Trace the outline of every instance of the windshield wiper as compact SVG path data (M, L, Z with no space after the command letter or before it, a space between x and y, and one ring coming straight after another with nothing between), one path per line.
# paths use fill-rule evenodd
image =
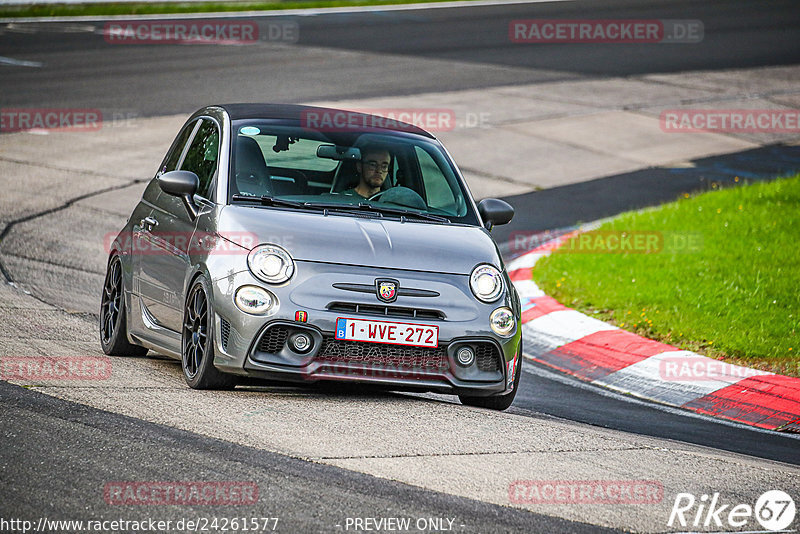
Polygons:
M317 207L330 209L368 211L373 213L398 215L411 218L416 218L445 223L450 223L451 221L444 217L405 209L386 207L362 202L356 204L319 203L306 203L312 206Z
M352 210L365 211L376 211L371 205L361 202L357 204L352 204L327 202L307 202L306 205L310 207L337 210L347 210L354 211Z
M352 204L347 204L327 202L308 202L304 204L309 208L322 209L327 213L328 211L339 212L357 212L365 216L379 218L383 216L380 212L368 204L364 203Z
M260 197L236 194L231 198L236 201L259 202L264 205L292 207L302 209L316 209L338 211L351 211L368 212L380 216L383 214L400 215L402 217L415 218L445 223L450 223L451 221L445 217L404 209L379 206L362 202L355 204L312 202L303 202L283 199L266 195Z
M323 203L305 202L283 199L266 195L260 197L236 194L232 196L232 200L237 201L258 202L266 206L272 206L291 207L301 209L323 210L327 214L328 211L351 211L356 210L365 212L376 217L382 217L379 212L371 209L369 205L362 203L358 205L331 203Z
M233 194L232 200L237 201L258 202L263 205L282 206L300 208L305 207L305 203L296 201L288 200L266 195L262 196L253 196L237 194Z

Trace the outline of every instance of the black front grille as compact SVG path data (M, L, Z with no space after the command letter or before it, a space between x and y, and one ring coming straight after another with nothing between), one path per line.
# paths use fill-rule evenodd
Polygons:
M278 325L280 326L273 326L267 329L262 336L258 349L261 352L270 353L274 354L280 352L284 347L288 337L289 331L287 327Z
M373 304L369 304L338 302L332 302L327 307L328 310L338 312L352 313L377 316L420 319L431 320L441 320L445 318L444 313L438 310L402 307Z
M227 350L228 341L229 339L231 326L230 323L223 318L220 318L220 330L222 346L223 350Z
M401 345L369 343L337 340L327 336L320 351L315 360L340 363L352 363L372 365L402 370L441 371L447 370L449 365L445 348L441 347L434 348L405 346Z
M494 344L487 342L483 342L473 344L475 351L477 368L482 371L495 372L500 370L500 355L497 348Z

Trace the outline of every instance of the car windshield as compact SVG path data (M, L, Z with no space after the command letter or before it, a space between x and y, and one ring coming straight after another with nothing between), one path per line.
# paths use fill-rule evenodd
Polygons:
M238 203L261 204L291 209L323 209L366 216L394 217L444 223L479 224L464 187L456 175L452 163L438 144L419 135L397 134L382 132L327 132L266 121L243 120L234 122L229 201Z

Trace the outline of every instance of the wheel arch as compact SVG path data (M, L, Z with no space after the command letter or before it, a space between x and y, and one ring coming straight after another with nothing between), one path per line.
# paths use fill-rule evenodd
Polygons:
M192 288L199 277L204 275L210 285L212 282L212 278L206 264L198 263L192 267L187 277L183 293L184 297L184 304Z
M133 293L132 290L132 269L128 257L115 241L110 248L106 268L107 272L115 258L119 258L122 269L122 305L125 310L125 319L126 337L129 343L135 343L135 339L131 335L131 330L132 320L131 315Z

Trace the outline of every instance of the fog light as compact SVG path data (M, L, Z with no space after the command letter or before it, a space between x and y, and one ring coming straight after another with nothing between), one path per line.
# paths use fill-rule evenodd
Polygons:
M456 352L456 359L459 364L465 367L467 367L473 364L475 359L475 354L472 348L467 346L459 348Z
M512 312L508 307L502 307L493 311L490 318L490 325L493 331L499 335L504 336L508 336L514 329L516 321Z
M296 333L289 338L289 342L292 348L295 352L302 353L307 352L311 348L312 344L312 339L308 334L304 333Z
M271 293L260 287L259 286L241 286L237 291L234 299L237 307L244 312L257 315L262 315L268 312L272 307L275 300Z

